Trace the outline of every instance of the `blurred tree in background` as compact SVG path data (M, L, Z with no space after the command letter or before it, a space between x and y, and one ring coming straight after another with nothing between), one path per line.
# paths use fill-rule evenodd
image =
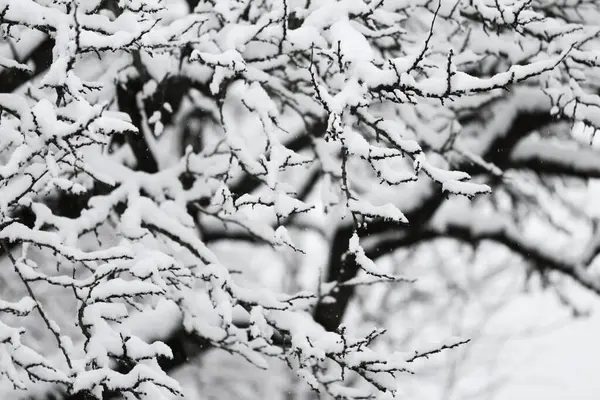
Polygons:
M2 398L178 398L185 381L188 398L351 399L427 398L428 378L444 370L444 398L475 398L501 382L482 375L485 351L473 340L487 332L481 326L512 297L529 287L549 289L577 315L583 312L572 298L574 289L600 295L600 278L592 266L600 248L600 233L592 205L586 204L588 182L600 175L600 157L593 145L595 129L600 127L599 64L600 7L595 0L145 0L0 0L2 39L0 50L0 238L3 267L0 272L0 389ZM481 384L465 388L460 376L470 376Z

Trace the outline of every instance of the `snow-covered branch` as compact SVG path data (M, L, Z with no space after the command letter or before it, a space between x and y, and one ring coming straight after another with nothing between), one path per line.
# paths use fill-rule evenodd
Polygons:
M527 0L463 2L336 0L198 1L0 0L0 24L3 34L0 63L0 235L15 275L29 299L0 299L7 358L0 366L4 381L16 393L39 381L61 385L68 395L98 398L112 392L131 398L165 398L182 393L178 382L167 375L159 361L173 356L171 348L136 332L127 323L165 301L176 305L183 329L198 340L246 359L257 368L265 368L269 357L284 361L314 390L336 398L361 399L397 393L396 375L407 372L405 359L397 352L377 352L370 347L382 331L356 337L339 325L360 270L374 280L399 281L396 277L381 272L371 256L381 251L362 242L396 233L407 243L445 235L470 240L493 239L594 289L599 286L582 266L541 250L510 227L497 224L481 232L458 219L439 221L440 208L466 198L479 200L502 182L503 168L524 168L589 178L598 175L593 151L530 135L557 118L598 128L597 22L558 15L555 9ZM250 287L232 273L246 268L249 261L240 256L233 267L218 256L213 246L219 238L238 239L303 256L311 252L296 243L302 224L312 225L332 242L327 279L335 294L323 293ZM60 362L19 342L29 331L18 327L36 308L62 355ZM35 291L56 290L73 301L69 322L60 327ZM367 383L362 392L348 386L347 372Z

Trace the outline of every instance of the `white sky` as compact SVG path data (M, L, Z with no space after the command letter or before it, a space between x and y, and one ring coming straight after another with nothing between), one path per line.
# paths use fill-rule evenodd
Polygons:
M595 299L590 303L592 312L589 317L567 321L561 327L525 340L512 340L503 350L509 358L523 355L520 367L512 369L512 377L499 391L495 400L561 400L568 399L587 400L598 399L600 395L600 379L599 374L600 368L600 300ZM525 312L549 312L557 304L546 295L543 302L548 304L548 309L535 301L530 310L518 310L514 308L510 311L517 314Z

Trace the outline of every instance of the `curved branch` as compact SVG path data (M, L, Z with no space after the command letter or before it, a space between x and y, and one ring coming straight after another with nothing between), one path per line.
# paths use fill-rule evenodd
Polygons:
M34 67L32 72L13 69L4 69L0 74L0 93L11 93L22 85L39 75L48 69L52 62L52 52L55 43L54 39L46 36L38 32L32 32L27 39L22 41L26 43L30 40L37 41L37 35L41 35L43 39L30 51L23 55L18 54L20 49L16 48L22 43L20 42L15 44L14 57L23 57L15 61L25 64L29 62L33 63Z
M524 259L537 265L542 269L555 271L569 277L594 293L600 295L600 277L595 277L587 270L587 266L591 263L600 252L600 235L596 234L583 252L576 257L570 257L552 248L546 243L538 243L524 236L517 227L510 224L510 219L500 214L482 215L467 209L460 209L456 207L450 207L441 214L436 215L427 228L412 235L401 235L383 240L365 253L374 259L390 253L400 248L441 238L452 238L470 244L475 244L482 241L492 241L503 245L515 253L521 255Z
M571 278L584 287L600 296L600 277L595 277L586 269L587 265L593 258L586 252L578 257L569 257L550 248L544 248L543 244L535 242L522 235L516 227L512 227L505 223L506 218L499 217L499 221L492 222L489 226L483 228L475 224L473 220L458 220L448 223L444 229L432 233L432 237L451 237L469 243L474 243L485 240L490 240L502 244L525 259L534 263L545 269L556 271Z
M496 114L486 126L481 127L480 135L491 138L482 151L482 158L491 164L506 164L514 148L525 137L556 120L549 114L549 102L544 99L537 99L539 104L528 104L525 94L517 91L505 100L503 104L494 104ZM395 224L383 221L370 224L358 234L362 237L383 234L383 237L392 233L403 237L401 243L415 243L428 234L419 228L425 226L446 199L440 191L432 191L422 201L420 207L411 212L406 213L410 225L400 227ZM358 265L349 258L345 257L353 227L342 227L336 232L331 248L326 280L341 282L355 277L359 269ZM333 296L335 300L327 303L319 303L314 312L315 320L322 324L327 330L335 330L340 324L347 306L354 292L354 288L350 286L341 288ZM393 250L399 244L396 239L387 242L385 238L379 246L375 246L376 250L371 250L366 253L376 257ZM488 172L473 162L466 161L457 166L458 170L473 173Z
M354 228L350 225L339 229L334 236L330 250L330 256L326 278L326 282L345 282L355 277L359 270L359 266L351 256L345 257ZM405 231L409 236L416 227L422 226L434 215L445 199L441 192L436 192L421 203L417 208L405 214L412 225L406 227L384 221L378 221L370 224L365 228L357 230L362 239L373 234L385 233L391 230ZM337 292L331 295L336 301L318 303L313 314L316 321L328 331L335 331L338 327L355 290L355 286L342 285Z
M600 152L590 147L574 146L572 142L557 140L553 140L536 137L530 137L519 142L511 153L507 163L512 168L524 168L529 169L538 173L546 174L565 175L586 179L600 177Z

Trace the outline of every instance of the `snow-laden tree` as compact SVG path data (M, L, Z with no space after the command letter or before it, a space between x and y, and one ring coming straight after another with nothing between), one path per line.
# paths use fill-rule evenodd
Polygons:
M367 290L384 284L401 294L412 280L399 268L385 268L376 260L410 247L423 249L442 238L471 243L490 240L523 257L531 273L554 286L565 277L600 295L600 279L590 267L600 247L595 221L573 198L581 182L600 176L600 159L591 144L594 134L574 136L571 127L600 128L598 85L599 6L596 1L494 0L0 0L0 23L4 37L0 53L0 143L0 241L9 267L2 271L4 289L0 303L0 371L5 398L42 397L57 389L74 398L170 398L181 394L180 384L164 371L208 347L222 349L264 369L271 358L281 360L312 389L339 399L390 398L399 393L398 377L411 372L411 361L466 342L460 338L416 354L412 348L381 348L383 329L360 334L340 324L360 285ZM254 252L271 248L288 261L282 275L313 283L268 286L265 279L248 278ZM588 222L564 251L557 244L573 222ZM541 224L554 240L541 240L527 230L531 224Z

